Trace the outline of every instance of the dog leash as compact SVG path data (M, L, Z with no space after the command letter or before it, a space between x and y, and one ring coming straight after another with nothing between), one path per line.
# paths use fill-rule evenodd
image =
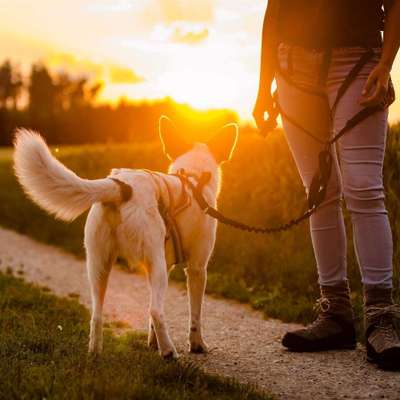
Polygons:
M194 177L198 183L194 184L191 180L192 176L182 169L176 175L180 177L190 188L196 201L203 212L223 224L244 231L262 234L272 234L287 231L310 218L324 201L332 169L332 161L331 146L350 130L377 112L388 107L394 100L394 89L391 81L389 81L389 89L383 105L374 107L366 107L350 118L342 129L330 139L326 141L322 141L315 135L304 127L282 109L277 100L277 92L274 93L275 106L269 118L265 123L265 127L272 128L276 126L276 120L279 114L306 134L323 144L324 148L319 155L319 167L312 180L307 198L307 210L298 217L293 219L286 223L275 227L266 227L254 226L246 224L226 216L210 205L207 202L203 195L203 188L207 184L211 177L210 172L205 172L198 178ZM331 110L331 114L335 113L337 105L352 83L366 64L371 60L375 52L371 49L366 49L366 51L359 59L343 82L337 93L333 106ZM327 50L327 59L324 60L323 66L326 70L329 66L331 54L331 50ZM322 75L328 71L322 71Z
M265 125L269 129L276 127L276 119L280 114L289 122L306 134L324 145L323 149L319 155L319 167L312 180L307 198L307 210L299 216L282 225L274 227L263 227L249 225L226 216L208 203L204 197L203 192L204 187L211 178L211 172L203 172L200 177L195 176L182 169L172 175L180 179L183 193L186 184L191 190L194 198L202 211L222 224L244 231L262 234L272 234L286 231L298 225L312 216L324 201L332 169L332 161L331 146L350 130L377 112L388 107L394 100L394 92L393 85L390 79L388 92L383 105L373 107L366 107L350 118L341 130L329 140L323 141L285 112L279 104L277 98L277 91L274 95L275 105ZM177 264L185 261L181 237L175 218L178 212L172 213L170 208L161 202L159 206L160 213L172 238ZM364 66L373 58L375 52L371 49L367 49L354 66L339 88L331 111L331 115L335 113L338 103ZM329 66L331 54L331 48L326 53L321 76L325 75ZM167 189L170 200L172 198L168 183L161 177ZM160 175L152 171L144 170L154 178L154 174ZM180 207L179 213L191 204ZM117 180L114 180L120 185L122 194L124 189ZM303 89L293 83L299 90ZM193 178L197 183L191 182Z

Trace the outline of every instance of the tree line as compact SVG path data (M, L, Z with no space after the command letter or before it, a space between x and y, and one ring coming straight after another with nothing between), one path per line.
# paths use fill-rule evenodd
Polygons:
M102 84L85 77L75 77L65 72L53 73L44 64L38 63L31 66L29 76L24 77L17 66L6 60L0 67L0 146L11 145L16 127L24 127L40 131L50 144L72 144L139 141L153 140L157 135L157 123L159 116L165 114L174 119L185 134L194 139L200 140L205 138L223 124L237 120L237 115L233 111L221 109L202 111L196 110L185 104L179 104L170 98L154 101L140 101L132 102L121 99L117 105L96 104L96 100L102 88Z

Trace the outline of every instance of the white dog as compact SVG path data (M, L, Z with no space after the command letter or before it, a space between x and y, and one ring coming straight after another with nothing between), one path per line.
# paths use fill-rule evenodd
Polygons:
M164 314L164 303L168 282L168 273L175 261L173 244L164 220L160 212L160 202L170 208L177 202L182 193L182 183L178 177L170 174L152 173L148 171L125 169L113 170L110 176L104 179L88 180L80 178L54 158L40 135L21 128L16 134L14 160L16 174L26 193L40 206L63 221L71 221L91 207L85 226L85 244L87 256L87 267L92 298L92 312L89 347L89 352L102 352L102 310L109 272L117 256L123 257L130 263L139 263L145 266L151 290L150 321L148 342L150 346L157 348L164 358L177 357L176 349L170 338ZM206 282L206 268L215 243L216 222L202 211L195 200L191 191L187 189L189 204L175 218L186 262L186 269L190 308L189 343L191 352L205 352L208 348L202 338L201 323L201 311ZM173 174L182 169L195 177L209 171L211 178L203 188L203 196L212 207L216 205L220 182L219 164L229 159L237 141L238 129L235 124L230 124L221 129L207 144L197 143L190 146L184 141L173 123L166 117L160 117L159 130L165 153L172 162L168 171Z

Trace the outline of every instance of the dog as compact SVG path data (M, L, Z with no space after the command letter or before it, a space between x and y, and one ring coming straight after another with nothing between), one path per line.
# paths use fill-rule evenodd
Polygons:
M118 256L123 257L130 264L142 264L146 270L151 293L149 312L149 324L148 345L158 350L163 358L177 358L178 354L169 334L164 312L164 303L168 282L168 274L175 262L174 247L160 209L160 202L170 207L182 193L184 183L174 174L183 169L193 181L207 171L210 178L203 188L202 193L209 205L215 207L220 188L221 179L220 164L230 159L237 143L238 129L237 124L229 124L220 129L207 143L188 143L174 123L164 115L159 121L159 133L164 153L171 162L168 174L154 173L144 170L114 169L107 178L92 180L82 179L53 157L43 138L37 133L23 129L17 130L15 138L14 165L16 175L25 192L34 202L57 218L66 221L71 221L90 208L85 226L84 241L86 252L86 262L92 301L92 312L90 325L89 352L101 353L103 345L102 310L110 268ZM196 353L207 352L207 346L202 336L202 304L206 285L207 267L215 243L217 222L204 213L194 198L191 190L186 188L189 204L176 217L176 223L185 257L190 316L189 329L189 351Z

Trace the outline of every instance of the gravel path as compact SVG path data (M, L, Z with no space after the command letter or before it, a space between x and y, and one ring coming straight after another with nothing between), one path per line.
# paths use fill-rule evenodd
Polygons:
M187 298L182 286L172 284L169 289L166 310L172 336L180 353L194 360L208 371L237 378L239 381L253 383L282 399L400 399L400 373L382 372L365 362L363 349L360 347L355 351L328 352L319 354L299 354L286 352L281 346L279 341L285 330L297 326L293 324L285 324L275 320L264 320L261 314L236 303L207 296L205 304L204 323L205 338L211 350L208 355L188 355L186 342L187 318ZM29 238L8 230L0 229L0 270L12 269L14 273L23 275L26 280L49 288L55 293L62 296L77 294L84 305L90 307L90 300L84 263L63 251L50 246L38 243ZM105 315L110 320L124 321L136 330L147 330L148 290L144 276L130 274L114 269L111 274L105 305Z

